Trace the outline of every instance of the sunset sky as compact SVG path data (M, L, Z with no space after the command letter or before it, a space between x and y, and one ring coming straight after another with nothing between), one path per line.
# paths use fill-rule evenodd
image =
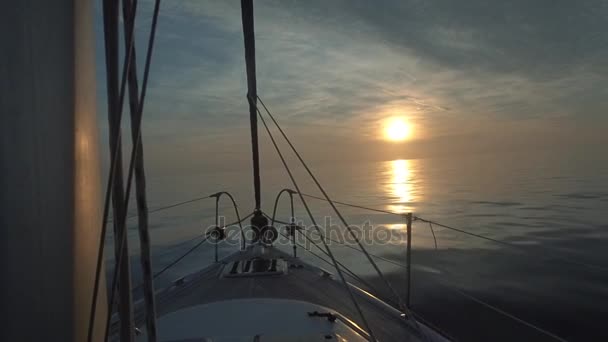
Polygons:
M604 1L413 1L319 1L255 1L255 18L258 92L308 158L314 160L418 158L486 152L575 149L597 153L608 138L608 2ZM144 136L148 162L152 164L178 163L184 167L212 165L219 159L229 163L249 161L250 152L243 43L239 1L208 1L182 0L162 2L145 112ZM96 7L97 62L99 115L104 145L107 138L101 9ZM138 68L141 73L153 3L149 1L140 1L138 22ZM385 140L387 120L396 119L409 131L399 142ZM265 154L267 141L262 139Z

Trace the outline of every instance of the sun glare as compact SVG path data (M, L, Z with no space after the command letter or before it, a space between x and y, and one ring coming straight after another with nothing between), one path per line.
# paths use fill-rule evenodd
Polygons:
M385 139L392 141L402 141L408 139L411 135L411 125L407 123L404 119L398 118L394 118L386 121L384 128L384 133Z

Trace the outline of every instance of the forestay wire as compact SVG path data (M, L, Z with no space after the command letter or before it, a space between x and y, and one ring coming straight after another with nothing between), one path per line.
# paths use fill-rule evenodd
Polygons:
M365 254L375 267L371 254L367 252L351 230L339 211L337 209L334 203L373 211L396 215L403 217L403 214L351 204L331 200L288 138L261 99L258 96L258 99L295 154L325 197L325 198L309 195L302 194L297 186L290 171L288 172L292 181L296 187L297 192L314 224L318 231L322 241L328 250L330 250L328 246L325 242L325 237L320 232L304 199L304 196L316 198L328 202L332 207L344 225L359 244L360 249L359 251ZM471 236L490 241L514 248L526 252L530 251L521 246L509 242L503 241L457 228L442 224L416 216L414 216L414 220L428 223L434 238L436 249L437 245L433 225L455 231ZM562 338L548 331L491 305L485 302L465 293L460 293L480 304L485 306L502 315L512 319L550 337L559 341L564 341ZM603 266L575 261L552 253L549 253L543 256L582 266L593 269L607 270L608 268ZM286 164L274 139L270 130L266 124L258 108L258 113L268 133L275 148L279 154L284 165L288 169ZM335 268L341 276L343 282L345 281L333 257L332 258ZM379 275L384 279L382 272L376 267ZM388 287L394 292L389 282ZM407 310L409 316L414 317Z
M377 341L377 340L361 308L345 278L343 273L333 253L324 239L322 239L322 242L326 251L332 262L352 302L360 316L365 329L369 333L371 341ZM259 109L256 104L255 108L261 120L282 163L293 185L297 190L301 200L313 224L320 236L324 236L323 235L305 199L300 193L299 187L275 140ZM250 103L253 103L251 98L248 97Z
M336 206L307 164L303 159L297 150L267 107L260 97L258 95L258 99L264 108L266 113L271 119L289 146L318 188L322 193L326 200L331 206L338 217L351 236L357 243L369 262L373 267L378 275L398 301L400 308L407 313L407 307L403 303L401 298L397 292L390 283L384 276L382 272L367 251L361 242ZM262 117L260 113L258 109L259 116ZM303 200L303 196L299 197Z

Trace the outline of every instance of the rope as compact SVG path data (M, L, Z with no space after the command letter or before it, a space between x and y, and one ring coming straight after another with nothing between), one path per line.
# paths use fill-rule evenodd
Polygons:
M436 237L434 232L433 225L481 239L489 241L520 250L534 256L539 256L546 259L549 258L556 259L571 264L591 269L595 269L603 271L608 271L608 267L601 265L593 264L572 260L544 250L542 254L531 252L523 246L492 238L479 234L475 233L459 228L442 224L435 221L429 220L416 216L414 216L414 221L429 223L435 242L436 249L437 247ZM359 205L357 205L345 202L333 201L335 203L346 206L376 212L399 216L403 216L403 214ZM328 201L321 197L303 193L302 196L308 197L324 201Z
M437 281L437 285L438 284L463 296L493 311L499 314L511 319L532 329L538 332L556 340L563 342L567 342L566 340L558 336L553 333L538 326L528 322L495 306L494 306L463 291L444 284L440 281Z
M350 298L359 314L365 328L368 332L372 341L377 341L365 316L344 276L340 268L336 259L324 239L322 239L323 244L329 256L332 261L343 284L348 293ZM256 105L257 112L268 134L275 149L295 188L300 192L299 187L286 162L269 128ZM303 196L299 195L310 218L318 232L322 237L323 235L318 226ZM251 98L249 103L253 103Z
M374 292L379 293L376 289L357 275L347 267L343 264L337 260L338 265L340 265L352 278L357 280ZM307 234L300 232L301 235L323 253L328 256L327 252L322 249L317 243L310 238ZM327 263L333 267L335 266L330 262L314 253L299 243L294 241L297 245L306 250L310 252L315 256L319 258ZM282 236L289 239L288 235L281 233ZM267 214L263 213L269 220L271 218ZM278 223L283 223L279 221L275 221Z
M290 147L319 189L323 194L325 198L348 231L351 236L357 243L367 258L370 263L376 271L378 275L389 289L398 301L401 309L407 313L407 309L403 303L401 298L385 277L374 261L368 253L363 245L358 238L328 195L323 187L314 175L295 147L293 145L278 123L258 95L259 100L266 112ZM408 315L409 318L414 316ZM260 116L262 118L261 113ZM302 201L303 197L301 197Z
M210 198L210 196L203 196L205 197L200 197L185 201L157 208L153 210L150 210L149 213L153 213L169 209L187 204ZM129 218L133 217L135 216L131 216Z
M407 269L407 266L399 263L390 259L371 253L370 252L370 256L387 262ZM355 247L337 240L333 239L330 237L326 237L328 240L338 244L344 247L354 250L358 252L362 252L361 250ZM290 224L288 223L280 220L276 220L275 222L286 225Z
M339 201L332 200L333 202L334 203L339 204L345 206L362 209L369 211L377 212L392 215L403 217L403 214L396 213L391 211L374 208L343 202ZM327 203L327 199L320 197L308 194L302 193L303 196L319 200L326 201Z
M551 259L551 258L575 265L607 271L608 271L608 267L581 262L572 260L555 254L544 250L542 254L531 252L529 250L522 246L508 242L492 238L482 235L474 233L461 229L446 225L433 221L425 219L419 217L415 217L415 220L428 223L447 229L462 233L466 235L472 236L516 249L522 251L531 255Z
M176 259L171 262L161 270L154 273L153 278L154 280L161 276L165 272L172 267L178 263L197 248L209 238L206 235L203 240L190 249L183 255L180 256ZM239 220L230 223L225 225L227 227L242 223L244 221L252 216L253 216L253 212ZM181 245L189 243L199 238L201 236L197 236L193 238L179 244ZM143 284L139 284L133 288L133 292L137 290L143 286Z
M182 255L167 265L162 269L159 271L154 273L153 278L154 279L158 278L160 276L169 269L176 265L178 263L195 250L205 242L207 241L208 237L209 236L205 236L202 240L195 245Z
M104 12L110 14L105 18L105 24L107 28L106 50L107 74L108 115L110 151L117 154L118 158L116 165L117 171L114 177L112 187L112 212L115 219L113 226L113 236L118 237L114 241L115 260L119 260L120 236L126 232L126 227L119 218L122 217L125 206L123 173L122 142L116 144L115 139L121 131L122 113L121 107L120 120L118 120L117 97L121 94L117 93L119 53L119 1L104 1ZM119 335L122 340L132 341L134 320L129 289L131 285L131 280L129 267L123 267L118 275L117 283L120 282L120 293L119 298L124 300L119 302L118 314L121 319ZM134 63L135 57L132 56L131 68Z
M210 196L203 196L205 197L200 197L185 201L180 202L173 204L157 208L148 211L148 214L154 213L165 210L180 206L191 203L210 198ZM127 219L138 217L138 215L136 214L132 214L127 217ZM108 220L108 223L113 222L113 220Z
M348 275L359 282L367 287L372 291L377 292L376 289L343 264L339 262L338 263ZM328 260L322 257L308 249L300 243L296 242L296 244L313 255L326 263L334 268L334 265ZM303 236L323 253L327 255L326 251L325 251L307 236L303 233L301 233ZM281 233L282 237L288 238L287 234Z
M147 51L143 76L142 87L138 107L137 123L135 124L137 141L141 140L141 125L143 114L144 102L146 94L152 55L160 5L160 0L156 0L155 3ZM123 258L127 237L126 230L122 232L117 262L117 267L115 267L110 295L110 308L107 313L104 339L107 339L112 312L111 307L113 305L119 269ZM134 170L134 161L138 151L137 144L133 144L131 154L127 179L127 184L125 193L124 214L120 222L124 225L126 219Z
M437 281L440 285L458 293L463 296L506 317L514 320L535 330L559 341L565 341L565 340L554 334L505 311L486 302L462 291L446 285L442 281ZM400 267L407 269L407 265L389 259L381 256L369 253L374 257ZM329 238L329 240L360 252L360 250L351 246ZM309 237L302 233L303 236L316 246L318 247ZM276 220L277 223L285 224L287 223ZM315 256L327 262L327 261L317 255ZM357 277L359 281L361 279ZM373 290L377 293L379 292Z
M138 109L138 94L137 65L136 50L135 46L128 47L128 41L134 37L125 37L125 48L129 48L133 49L132 53L134 60L128 74L129 94L129 100L131 119L131 127L132 143L137 146L138 153L135 162L136 201L138 216L138 227L140 247L140 262L142 271L143 285L145 318L148 342L157 342L156 311L154 281L152 271L150 237L148 223L148 208L146 194L146 182L144 162L142 137L137 135L137 126L135 125L141 112ZM135 25L130 11L132 6L134 13L137 0L123 0L123 19L125 32L132 32L131 27ZM128 300L132 300L132 296Z
M104 203L100 233L100 243L96 260L95 277L91 303L91 308L88 326L87 341L91 342L93 338L94 324L96 314L101 272L103 261L103 256L105 245L105 238L109 213L110 200L119 158L119 149L113 149L111 157L109 174L104 197ZM132 58L132 48L134 45L133 33L135 25L132 25L129 37L128 48L124 58L121 83L120 86L117 119L115 123L115 127L117 132L114 138L114 146L119 146L121 143L121 133L119 128L122 119L122 115L128 70L130 69ZM104 20L104 38L106 54L106 70L113 69L113 65L109 64L109 53L111 49L109 43L108 37L110 33L107 21L109 16L105 1L103 14ZM131 15L135 17L135 11L133 7ZM111 87L110 82L107 87Z

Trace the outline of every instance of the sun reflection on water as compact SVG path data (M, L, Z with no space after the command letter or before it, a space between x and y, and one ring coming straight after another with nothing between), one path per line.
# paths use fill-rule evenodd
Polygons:
M416 201L418 201L414 187L414 169L411 160L395 160L388 162L388 176L389 180L386 185L386 191L390 198L392 203L388 204L387 209L394 212L401 213L405 213L414 211L414 205Z

